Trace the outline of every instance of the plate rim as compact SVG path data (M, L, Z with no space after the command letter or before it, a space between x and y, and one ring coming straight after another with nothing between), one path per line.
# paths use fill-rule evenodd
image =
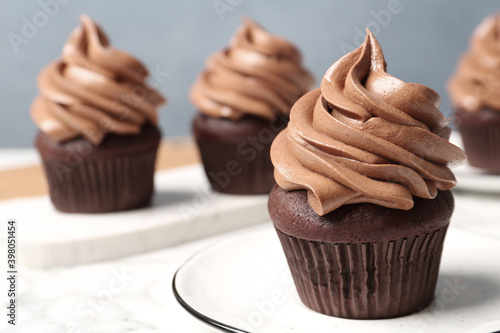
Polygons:
M199 312L193 308L182 298L177 290L176 285L176 281L177 273L190 261L192 257L183 264L178 268L173 277L172 282L172 288L174 296L177 301L186 311L199 320L207 324L224 332L229 333L252 333L247 331L239 329L209 317Z

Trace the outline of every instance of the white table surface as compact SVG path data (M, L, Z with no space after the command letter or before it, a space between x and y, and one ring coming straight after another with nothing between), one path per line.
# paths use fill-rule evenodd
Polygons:
M231 236L231 232L177 246L125 258L84 265L49 269L19 268L18 295L18 319L20 324L14 329L7 327L4 319L0 320L0 332L35 332L39 333L68 332L108 333L121 332L192 332L196 333L215 332L212 328L200 322L185 311L176 301L172 292L172 279L175 272L185 260L195 253L223 238ZM456 206L455 213L462 217L453 227L489 236L500 240L500 195L483 195L464 192L455 192ZM3 291L7 289L5 279L0 278L0 306L5 310L6 298ZM487 218L478 218L474 213L476 209L488 209ZM5 260L0 260L0 265L5 272ZM0 151L0 157L5 156L5 152Z
M143 333L156 332L215 332L211 328L200 322L185 311L176 301L172 292L172 278L179 266L193 254L209 245L223 236L217 236L157 251L116 260L84 265L61 268L44 269L20 268L18 285L19 291L18 330L6 329L0 332L46 333L63 332L109 333L120 332L139 332ZM122 281L116 278L121 275Z
M190 256L227 235L223 234L160 250L130 257L90 264L75 266L46 269L37 269L21 266L18 271L18 326L14 329L6 325L4 319L0 323L0 332L44 333L65 332L111 333L116 332L215 332L210 327L200 322L186 312L176 301L172 292L172 280L176 271ZM7 289L3 278L0 289ZM5 310L6 297L4 296L1 303ZM7 270L2 262L3 272Z

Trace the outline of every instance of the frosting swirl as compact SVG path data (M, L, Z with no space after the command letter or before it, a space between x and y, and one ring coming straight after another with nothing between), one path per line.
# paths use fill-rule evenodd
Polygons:
M321 87L306 94L293 106L288 127L274 140L271 150L271 156L275 169L275 178L280 187L289 191L303 189L308 190L308 200L312 208L320 215L327 214L342 205L366 202L392 208L407 210L413 207L413 197L434 198L439 190L448 190L457 183L449 167L464 160L465 156L462 150L448 142L450 131L446 126L448 121L437 108L440 102L439 95L429 87L413 83L406 83L386 73L386 65L381 48L371 32L367 30L367 36L363 45L339 60L327 71L322 80Z
M500 15L495 15L487 18L478 26L471 38L469 50L460 60L456 71L449 81L448 88L452 102L455 106L469 112L476 112L484 108L491 109L500 112L500 94L497 93L500 89Z
M193 104L203 113L209 116L230 118L236 120L247 114L253 115L268 119L275 119L277 111L288 116L291 107L296 100L311 88L313 81L311 74L301 66L301 56L298 50L286 40L270 34L255 23L249 19L245 19L242 26L233 37L230 46L212 55L206 62L206 68L199 76L192 88L190 96Z
M147 122L157 124L157 107L166 101L156 90L147 86L145 82L148 72L142 63L128 54L110 46L107 38L99 26L87 16L80 16L81 26L73 31L63 49L62 58L46 66L39 75L38 82L40 93L34 101L31 108L32 118L41 130L54 140L60 142L80 136L83 136L96 145L100 144L108 132L119 134L138 134L141 130L141 126Z

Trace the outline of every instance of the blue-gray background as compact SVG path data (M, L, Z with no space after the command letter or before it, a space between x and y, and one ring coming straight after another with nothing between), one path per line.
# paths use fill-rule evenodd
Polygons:
M240 23L240 17L247 16L253 18L268 30L291 40L302 50L306 66L311 69L318 81L329 66L344 54L342 45L357 46L362 37L356 35L368 25L376 35L384 51L389 73L403 80L428 85L439 92L443 100L441 110L448 115L450 110L444 84L452 72L458 57L466 48L470 34L483 18L498 11L500 7L499 1L443 0L368 0L346 1L318 0L309 1L291 0L168 0L133 1L129 0L43 0L39 1L1 0L0 8L0 147L31 147L36 130L29 116L30 103L37 93L36 78L40 68L60 56L62 46L70 33L78 24L78 15L85 12L101 24L114 46L130 52L143 61L151 69L169 73L158 84L158 88L170 101L160 112L161 127L165 136L189 135L189 123L194 111L187 97L190 86L203 66L204 60L213 52L225 46ZM21 36L25 19L32 23L35 18L40 26L24 44L19 44L17 54L8 39L9 32ZM45 8L51 15L41 14ZM389 10L393 12L390 18L386 15Z

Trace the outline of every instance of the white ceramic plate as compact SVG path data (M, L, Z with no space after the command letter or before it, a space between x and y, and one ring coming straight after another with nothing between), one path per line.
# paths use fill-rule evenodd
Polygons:
M477 168L471 166L467 163L452 169L452 170L456 177L457 183L456 189L467 191L491 193L500 194L500 175L489 174ZM452 143L463 149L463 144L459 132L453 132L450 139Z
M183 307L199 319L226 332L291 332L295 333L328 332L490 332L500 330L500 266L497 258L500 251L500 241L454 228L449 229L445 245L435 299L430 307L418 313L399 318L379 320L351 320L325 316L306 308L299 300L277 237L273 228L269 225L251 231L241 232L216 244L194 256L179 269L173 281L174 293Z

